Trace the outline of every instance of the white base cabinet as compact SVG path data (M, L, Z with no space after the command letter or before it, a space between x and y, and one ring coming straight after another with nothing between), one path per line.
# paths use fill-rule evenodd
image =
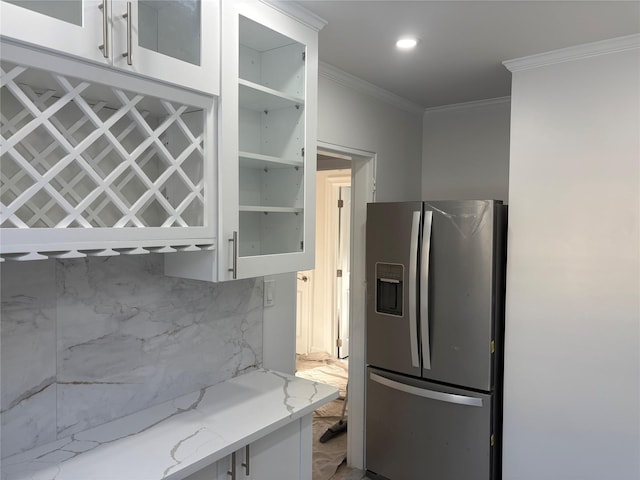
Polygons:
M270 434L259 439L219 461L189 476L184 480L312 480L312 454L311 450L312 442L312 415L310 414L283 427ZM231 465L235 459L235 470Z

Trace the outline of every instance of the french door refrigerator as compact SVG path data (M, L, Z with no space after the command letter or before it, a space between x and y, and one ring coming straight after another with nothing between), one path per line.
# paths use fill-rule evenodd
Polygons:
M506 206L499 201L464 200L367 204L367 290L366 352L367 368L366 395L366 466L368 478L396 480L499 480L500 472L504 306L504 283L506 256Z

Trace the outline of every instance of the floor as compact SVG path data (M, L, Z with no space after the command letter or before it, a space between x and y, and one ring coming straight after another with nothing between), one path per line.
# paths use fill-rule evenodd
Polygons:
M351 468L346 465L347 434L343 433L336 436L323 443L319 443L319 438L332 426L340 421L342 410L344 406L348 373L348 361L334 358L325 353L315 353L306 355L298 355L296 362L296 375L305 378L338 387L340 391L339 398L314 411L313 420L313 480L360 480L366 478L361 470ZM345 414L345 419L348 419L348 405Z

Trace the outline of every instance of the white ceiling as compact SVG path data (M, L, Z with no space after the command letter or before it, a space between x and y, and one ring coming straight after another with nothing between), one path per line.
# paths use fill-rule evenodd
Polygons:
M320 31L319 44L320 60L424 107L431 107L506 96L510 94L510 74L503 65L503 61L572 46L640 32L640 0L614 1L553 1L549 0L527 1L456 1L398 1L297 0L299 4L327 21L327 25ZM422 40L413 52L401 52L395 49L395 39L404 34L414 34Z

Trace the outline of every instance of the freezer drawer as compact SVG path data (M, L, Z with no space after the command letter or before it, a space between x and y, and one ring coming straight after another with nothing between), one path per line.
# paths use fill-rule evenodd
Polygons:
M495 480L492 441L492 395L445 387L417 379L368 368L367 374L366 417L366 467L371 478L395 480Z

